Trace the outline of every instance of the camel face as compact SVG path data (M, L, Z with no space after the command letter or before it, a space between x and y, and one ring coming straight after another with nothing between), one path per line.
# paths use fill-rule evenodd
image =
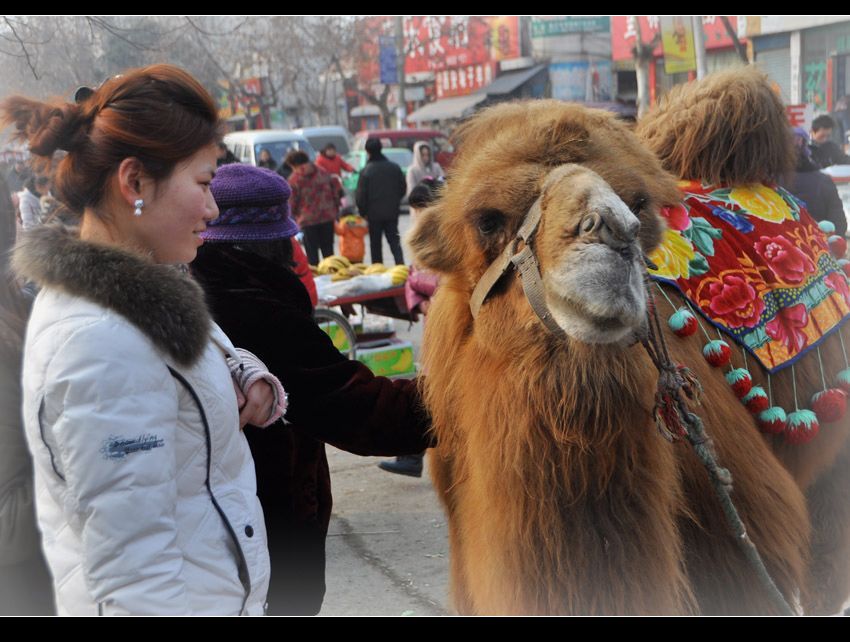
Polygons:
M551 171L544 181L542 196L543 219L537 244L540 257L547 304L559 326L572 338L583 343L613 343L629 338L645 324L646 296L643 278L642 250L639 244L640 221L611 187L595 171L573 164L566 164Z
M440 199L434 206L420 213L409 240L418 265L444 275L442 282L456 292L472 292L481 276L515 236L534 203L540 198L543 216L533 243L545 290L545 299L553 318L572 341L590 344L615 344L629 342L645 316L645 298L642 280L642 253L652 250L664 233L658 208L678 201L679 195L675 181L640 143L627 126L606 113L556 101L543 101L498 105L475 116L456 133L460 150ZM504 321L508 317L521 327L543 327L530 307L513 272L502 279L492 291L474 323L470 316L465 322L484 345L501 345L504 351L514 347L505 345Z

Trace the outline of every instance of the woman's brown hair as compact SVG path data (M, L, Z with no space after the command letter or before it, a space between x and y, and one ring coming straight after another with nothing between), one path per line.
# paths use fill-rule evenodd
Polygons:
M58 100L46 103L19 96L10 97L0 105L0 124L16 126L16 139L28 141L31 153L48 160L56 150L66 150L68 154L57 166L54 177L54 192L73 212L80 213L87 207L96 208L103 201L108 180L125 158L136 157L147 173L156 180L167 178L178 163L220 138L221 131L216 104L201 84L185 71L172 65L160 64L132 70L108 80L78 105Z
M770 84L765 74L753 67L743 67L713 74L702 80L675 87L657 106L637 123L636 133L660 159L665 168L681 179L736 185L775 181L793 167L795 158L790 129L782 101Z

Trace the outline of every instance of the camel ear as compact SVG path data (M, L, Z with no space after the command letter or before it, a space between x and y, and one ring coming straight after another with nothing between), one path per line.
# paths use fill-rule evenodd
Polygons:
M416 215L416 222L407 239L414 253L414 263L417 267L443 273L448 273L458 269L460 262L460 256L452 247L457 239L453 239L451 235L447 233L444 211L439 204L426 209L418 211Z

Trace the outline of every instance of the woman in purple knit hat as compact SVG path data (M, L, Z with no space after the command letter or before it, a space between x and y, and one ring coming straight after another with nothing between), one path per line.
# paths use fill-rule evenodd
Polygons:
M396 455L422 452L431 442L426 434L430 423L413 381L396 381L374 376L364 364L344 358L314 321L308 293L293 271L291 236L298 230L289 213L289 186L275 172L244 165L221 166L210 186L221 216L210 223L203 235L205 241L190 269L204 289L214 318L234 341L255 353L281 381L288 394L287 427L261 431L249 425L245 431L255 460L259 497L265 514L271 561L268 614L316 614L321 607L325 589L325 540L332 507L330 480L324 442L360 455Z

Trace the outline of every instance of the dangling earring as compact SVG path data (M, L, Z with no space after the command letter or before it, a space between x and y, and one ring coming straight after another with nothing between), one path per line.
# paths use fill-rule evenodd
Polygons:
M142 215L142 208L144 207L144 203L143 199L137 199L134 203L135 206L134 215L138 217Z

